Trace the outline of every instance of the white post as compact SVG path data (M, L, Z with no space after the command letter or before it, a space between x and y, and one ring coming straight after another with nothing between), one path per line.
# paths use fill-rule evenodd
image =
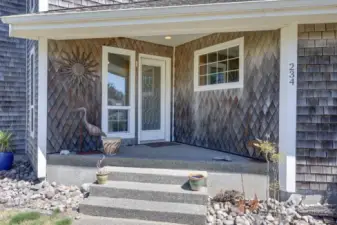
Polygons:
M49 11L48 10L48 6L49 0L39 0L38 3L39 8L39 12Z
M296 109L297 105L297 61L298 29L298 24L291 24L281 29L280 72L280 92L279 115L279 149L281 156L279 166L279 173L280 191L284 193L292 193L296 192L296 121L297 113Z
M48 77L48 40L45 38L39 38L38 43L38 130L37 135L38 133L37 142L38 146L37 147L37 165L38 163L37 170L37 174L38 178L46 178L46 169L47 163L46 159L47 147L47 99Z

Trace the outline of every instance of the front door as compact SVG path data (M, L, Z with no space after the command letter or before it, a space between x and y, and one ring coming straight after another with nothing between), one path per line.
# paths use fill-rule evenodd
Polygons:
M167 115L166 108L166 104L170 104L166 100L167 91L166 78L167 80L166 67L166 59L159 59L155 57L148 56L140 56L139 71L139 118L139 142L165 141L167 136L167 127L166 122Z

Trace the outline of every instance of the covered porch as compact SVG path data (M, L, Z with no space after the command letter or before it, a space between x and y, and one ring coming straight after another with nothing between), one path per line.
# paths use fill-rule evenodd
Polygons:
M248 144L250 140L268 135L274 141L278 141L282 158L279 169L279 174L281 190L285 192L296 192L296 132L297 44L299 23L313 23L328 19L335 20L337 14L328 6L333 5L332 1L317 2L318 1L259 1L240 3L222 3L202 5L171 7L160 7L118 10L114 9L90 10L71 12L66 10L2 18L4 22L10 24L12 36L38 40L38 101L36 146L31 146L36 152L36 170L40 178L48 176L47 165L52 165L53 161L68 161L74 159L86 166L97 159L90 156L56 156L51 153L64 149L94 148L98 138L90 134L88 127L81 127L83 116L74 117L73 111L82 107L82 103L88 104L91 108L87 110L90 118L87 122L99 128L109 136L121 137L121 134L109 135L109 110L115 110L115 118L119 118L118 125L112 123L111 130L127 131L123 138L125 145L142 144L142 98L140 94L151 96L150 91L140 85L142 69L141 65L148 66L146 61L152 56L152 67L158 67L166 76L161 81L165 104L160 104L160 119L156 121L160 128L151 133L144 133L146 141L175 141L234 153L258 159L259 155ZM120 156L110 158L114 162L132 160L133 164L143 160L152 160L157 157L175 160L175 156L191 164L202 158L215 164L210 158L213 153L176 147L163 153L140 145L135 147L122 147ZM129 59L127 69L129 76L127 102L123 99L123 104L112 99L108 102L107 75L110 62L109 53ZM223 82L223 77L217 75L221 66L216 68L216 72L207 73L211 78L216 76L216 82L227 83L219 88L200 88L201 84L209 84L209 78L195 71L201 71L201 65L240 59L235 69L226 69L226 74L239 72L234 77ZM70 73L75 76L85 74L91 85L82 87L78 94L72 94L81 86L65 84L59 78ZM242 46L234 57L208 62L208 54L221 52L238 46ZM247 159L236 161L236 165L246 166ZM206 63L198 65L200 57L207 55ZM74 96L87 97L77 102ZM228 80L233 81L234 86L228 87ZM233 162L221 162L221 165L228 165ZM199 156L190 161L194 154ZM77 65L85 61L86 65Z

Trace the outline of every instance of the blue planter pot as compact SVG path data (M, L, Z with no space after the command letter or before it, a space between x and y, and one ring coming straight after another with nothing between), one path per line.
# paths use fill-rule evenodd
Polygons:
M12 167L13 162L14 158L14 154L11 152L0 152L0 171L3 170L10 170Z

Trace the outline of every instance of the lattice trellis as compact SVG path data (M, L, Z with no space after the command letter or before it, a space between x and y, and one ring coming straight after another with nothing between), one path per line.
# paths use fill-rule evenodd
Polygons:
M265 138L268 134L271 140L278 141L279 85L279 31L264 31L262 32L251 32L231 33L213 34L177 47L176 49L175 102L175 140L181 142L213 149L231 152L241 155L253 157L259 157L259 154L252 148L248 146L249 141L258 138ZM244 88L240 89L194 92L193 87L193 61L194 51L206 47L234 39L241 37L245 37L244 56Z

